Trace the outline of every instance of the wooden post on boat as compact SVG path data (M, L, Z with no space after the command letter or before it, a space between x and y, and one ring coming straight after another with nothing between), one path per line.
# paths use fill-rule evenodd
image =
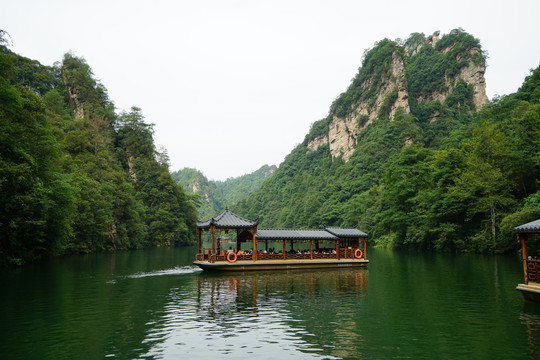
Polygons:
M209 226L211 227L210 228L212 237L212 254L215 254L215 226L213 224Z
M285 261L286 257L286 241L284 238L283 243L283 258Z
M198 240L198 254L201 254L202 252L202 250L201 229L197 228Z
M253 242L253 261L256 261L257 259L257 244L256 235L257 229L255 226L253 229L252 227L253 236L252 234Z
M337 239L336 242L336 259L340 260L340 252L339 239ZM345 251L345 258L346 256L346 249Z
M310 259L313 260L313 239L310 239Z
M517 234L518 240L521 244L522 248L522 258L523 266L524 280L525 284L528 284L528 272L527 263L528 255L527 244L527 240L524 234L520 233Z
M366 254L366 242L367 238L364 237L363 240L363 255L364 259L367 259Z

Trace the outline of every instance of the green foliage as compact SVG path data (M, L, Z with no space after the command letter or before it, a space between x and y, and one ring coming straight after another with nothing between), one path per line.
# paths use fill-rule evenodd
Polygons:
M185 168L172 174L176 182L182 185L187 194L193 194L199 198L200 203L198 207L200 219L206 220L219 213L226 207L231 206L248 196L251 193L259 189L263 182L274 174L276 168L275 164L271 166L265 165L253 173L234 178L230 178L225 181L210 181L200 172L195 169Z
M391 65L393 56L403 56L403 50L396 42L386 39L375 44L374 48L365 53L362 65L346 92L342 93L333 103L330 108L330 115L334 115L340 117L344 117L352 112L354 105L359 102L369 100L370 106L374 106L374 101L378 92L383 84L391 78ZM368 79L370 83L366 86Z
M328 134L329 129L329 125L333 117L329 116L327 118L317 121L312 124L309 132L306 136L304 140L303 144L306 145L311 141L317 138Z
M407 80L410 99L413 100L410 107L415 107L417 99L425 99L435 92L442 92L447 90L447 83L454 80L462 68L468 65L470 61L481 64L485 64L485 55L482 51L479 41L462 30L454 30L449 34L442 37L433 47L426 43L417 54L411 57L408 61L406 67Z
M390 115L392 105L394 104L398 97L398 90L396 86L385 98L379 110L377 117L380 119L388 119ZM358 120L361 122L364 120Z
M195 239L196 210L191 200L173 180L169 173L165 155L154 150L152 124L146 124L139 108L133 108L131 113L117 115L104 87L94 79L90 68L84 60L67 54L62 65L53 68L42 66L38 62L21 57L0 46L0 203L0 266L14 264L18 265L52 255L136 248L153 245L170 245L178 243L193 243Z
M365 115L360 115L358 118L358 126L360 127L364 127L367 123L369 120L369 116Z
M347 162L331 156L328 146L321 146L315 151L308 151L306 143L318 136L325 135L332 115L347 116L359 100L371 102L388 73L385 67L393 56L402 56L395 43L385 40L366 53L362 67L349 88L332 105L329 118L314 123L304 142L292 151L271 178L233 208L237 213L248 218L259 218L261 226L276 227L319 227L325 225L355 226L369 233L372 243L382 246L457 252L511 252L517 249L513 227L540 217L538 189L540 170L540 107L539 101L540 68L533 71L517 93L494 100L475 113L473 86L455 78L464 66L471 63L485 64L485 57L478 40L461 30L455 30L438 41L434 47L428 45L423 34L413 34L404 44L412 48L405 62L411 114L398 110L391 122L387 117L397 94L395 90L387 96L376 120L359 133L355 151ZM366 117L359 117L359 126L368 122ZM372 87L362 88L367 82ZM448 93L444 99L440 93Z
M427 41L425 35L422 33L412 33L409 37L404 43L404 48L409 50L407 54L408 56L412 56L414 51L421 47L422 45L426 44Z
M45 107L39 96L25 87L12 84L16 82L16 73L13 68L11 56L4 51L0 53L0 204L0 266L10 264L19 264L28 259L38 259L50 252L55 251L66 237L66 230L71 189L59 171L58 163L60 156L57 142L47 124L45 116Z

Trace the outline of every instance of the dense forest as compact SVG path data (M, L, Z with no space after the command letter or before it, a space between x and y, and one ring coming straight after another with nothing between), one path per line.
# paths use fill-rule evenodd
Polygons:
M475 88L461 76L475 66L485 68L485 55L478 40L459 28L435 42L421 34L413 34L405 41L382 40L365 53L362 65L349 87L331 106L327 117L313 124L304 142L296 147L279 167L274 176L263 184L259 190L237 204L233 210L245 218L259 218L263 227L289 227L354 226L369 233L372 244L399 248L465 252L513 252L518 245L512 232L514 226L540 218L540 194L538 190L540 170L540 68L533 70L517 93L495 98L479 107L474 102ZM348 159L332 154L334 144L328 136L340 119L346 119L339 124L353 123L359 129L354 151ZM389 89L374 119L369 118L365 109L374 109L374 100L382 89ZM406 106L392 110L400 92L408 95ZM404 68L401 79L395 79L394 69L399 60ZM319 147L311 146L316 140L321 140Z
M141 109L133 107L130 112L117 113L103 85L94 78L90 66L81 58L66 53L62 62L50 67L10 52L5 31L0 31L0 204L0 266L20 264L47 256L189 243L193 241L197 214L192 200L170 176L167 154L158 152L153 141L153 125L145 122Z
M258 218L263 227L291 227L354 226L369 233L371 243L381 246L466 252L510 252L518 247L511 229L519 224L540 218L540 68L533 70L516 93L482 102L478 86L486 58L479 41L459 28L440 38L414 33L406 41L384 39L365 52L361 67L349 86L330 106L328 116L312 124L310 131L278 168L266 166L251 174L221 182L209 181L195 169L185 169L170 176L167 153L157 151L153 139L153 125L146 122L141 109L134 107L128 112L118 112L103 85L97 81L85 60L68 53L61 62L49 67L9 51L5 31L0 33L0 266L23 264L46 256L193 243L198 206L201 218L209 218L228 206L244 218Z
M224 181L212 181L207 179L206 176L196 169L186 168L172 173L173 179L182 185L186 193L190 195L198 195L200 199L197 209L199 213L199 219L204 220L209 219L218 214L224 209L233 205L245 198L251 193L259 189L263 182L274 174L277 167L274 165L264 165L254 172L237 177L229 178Z

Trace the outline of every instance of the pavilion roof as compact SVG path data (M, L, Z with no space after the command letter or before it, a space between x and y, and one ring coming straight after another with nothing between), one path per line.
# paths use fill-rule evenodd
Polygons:
M257 229L256 238L259 240L335 240L339 238L325 230L321 229L290 229L276 228L274 229L264 228Z
M254 227L258 224L258 220L248 220L241 217L235 214L227 209L226 209L218 215L208 220L204 221L197 221L197 228L202 229L208 229L212 224L217 228L233 229L246 228L250 228Z
M514 231L520 233L536 233L540 232L540 219L537 219L537 220L518 226L514 228Z
M347 237L347 238L351 237L353 238L362 237L367 237L369 236L365 233L353 227L325 227L325 230L338 237L342 238Z

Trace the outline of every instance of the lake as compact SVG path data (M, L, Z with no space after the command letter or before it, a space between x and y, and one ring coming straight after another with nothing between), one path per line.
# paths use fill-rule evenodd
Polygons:
M540 306L525 302L515 287L522 279L522 267L518 256L493 256L407 253L382 249L368 249L369 269L342 269L231 273L206 273L191 265L197 250L193 247L160 248L109 254L97 254L51 259L42 263L0 272L1 298L0 355L3 359L381 359L540 359Z

